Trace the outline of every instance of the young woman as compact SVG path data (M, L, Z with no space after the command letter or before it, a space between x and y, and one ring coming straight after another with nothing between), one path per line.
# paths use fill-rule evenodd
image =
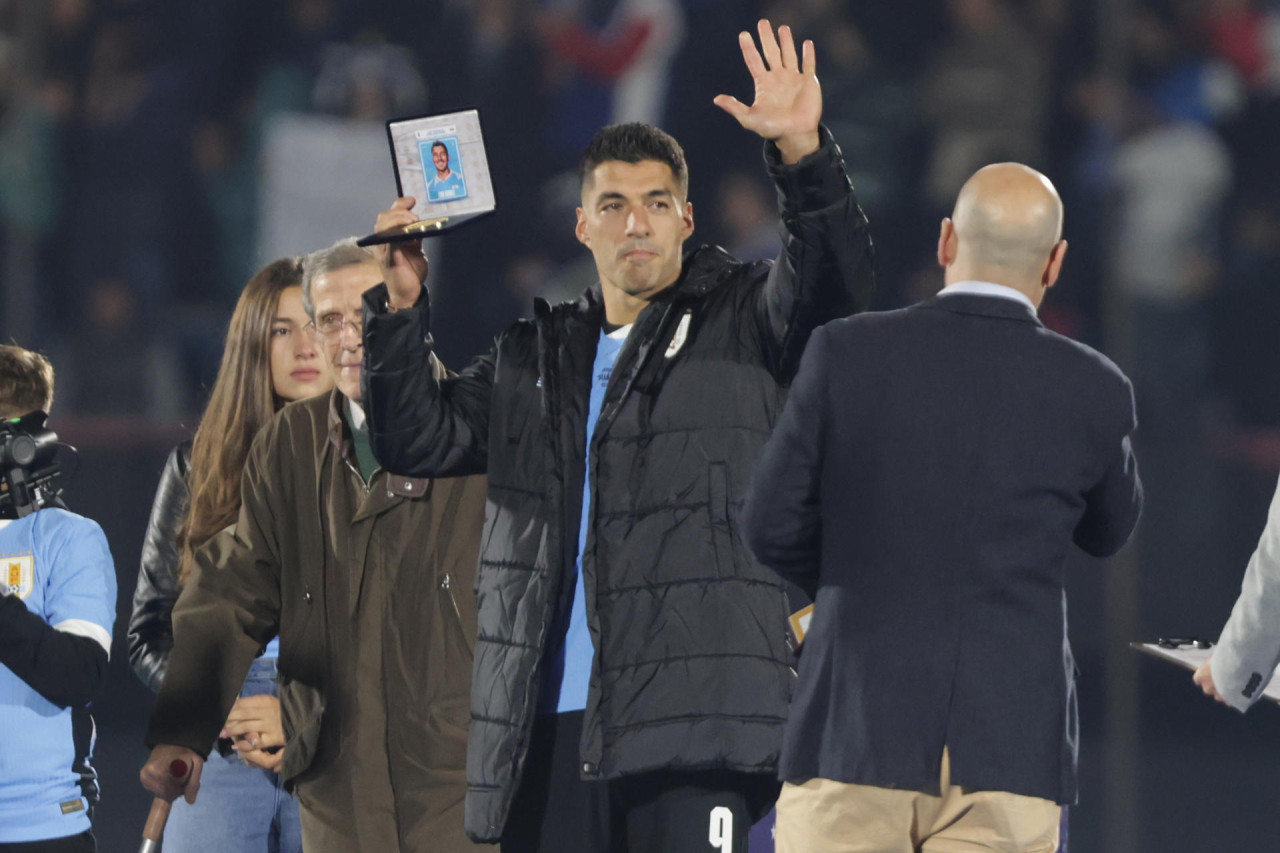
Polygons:
M193 443L179 445L169 456L158 487L146 535L129 628L131 666L140 679L155 692L162 681L173 639L171 613L182 584L192 570L194 550L237 519L240 507L240 479L252 440L260 428L286 403L329 391L333 378L305 329L308 319L301 304L301 260L289 257L269 264L248 282L232 315L220 368ZM297 803L284 791L277 773L284 743L276 687L277 640L273 640L252 667L223 736L206 761L196 805L175 801L163 840L166 853L301 853Z

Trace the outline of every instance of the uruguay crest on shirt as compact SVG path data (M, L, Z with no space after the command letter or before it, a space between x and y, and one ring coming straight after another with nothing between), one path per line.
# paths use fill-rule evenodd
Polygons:
M32 591L34 580L34 557L29 553L17 555L0 555L0 581L4 582L0 590L7 595L12 595L25 600Z

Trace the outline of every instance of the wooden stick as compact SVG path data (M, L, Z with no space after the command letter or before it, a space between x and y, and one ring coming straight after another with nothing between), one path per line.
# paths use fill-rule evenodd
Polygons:
M143 832L143 839L138 853L159 853L160 845L172 805L170 801L156 796L151 805ZM190 774L190 768L186 762L180 759L175 759L170 765L169 772L175 778L182 779Z

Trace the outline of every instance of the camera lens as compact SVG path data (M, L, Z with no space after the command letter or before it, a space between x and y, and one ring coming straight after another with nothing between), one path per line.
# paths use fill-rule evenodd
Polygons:
M14 435L3 449L5 460L24 467L28 466L35 460L38 448L37 444L31 437L24 435Z

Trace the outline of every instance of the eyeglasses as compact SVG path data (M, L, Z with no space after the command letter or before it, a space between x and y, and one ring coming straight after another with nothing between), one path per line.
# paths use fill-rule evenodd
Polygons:
M327 340L331 340L340 337L345 327L350 325L358 338L362 337L363 324L361 319L351 320L333 312L310 322L304 329L313 337L317 337Z

